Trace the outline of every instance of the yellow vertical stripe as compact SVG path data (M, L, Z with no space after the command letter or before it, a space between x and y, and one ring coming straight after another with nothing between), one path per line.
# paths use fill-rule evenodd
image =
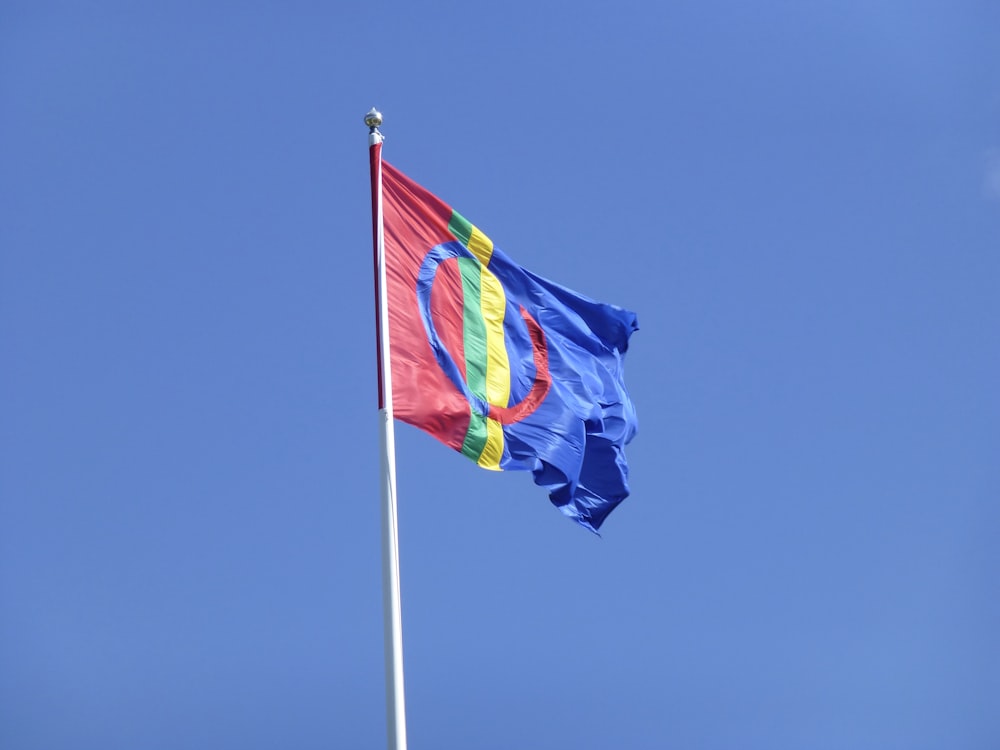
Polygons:
M471 231L468 242L467 247L472 254L477 258L484 267L489 264L493 250L493 242L477 228L471 225Z
M484 448L477 461L478 465L484 468L494 470L500 470L499 464L503 454L504 441L504 437L501 424L495 420L486 418L487 439Z
M486 267L482 265L480 292L482 318L485 326L487 358L486 367L486 389L485 398L491 404L503 407L508 405L510 393L510 366L505 344L505 338L503 326L505 309L505 294L501 283Z

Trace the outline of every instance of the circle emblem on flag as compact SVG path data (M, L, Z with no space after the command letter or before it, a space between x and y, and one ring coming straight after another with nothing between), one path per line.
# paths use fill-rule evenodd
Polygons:
M416 287L418 305L429 344L442 371L467 400L474 413L504 424L513 424L526 418L538 408L551 387L546 339L541 327L528 310L508 301L503 279L477 258L458 240L436 245L426 255L419 271ZM448 269L453 276L461 279L461 288L456 284L439 289L439 294L452 295L461 294L461 300L451 299L454 306L462 311L461 350L462 367L439 333L432 309L432 294L439 271L448 261L456 261L458 270ZM531 385L517 403L509 404L512 374L518 376L519 383L530 379ZM528 345L534 373L511 372L512 366L528 367ZM456 321L438 321L446 331L458 327ZM508 358L508 349L513 349L516 357ZM513 338L527 346L516 347Z

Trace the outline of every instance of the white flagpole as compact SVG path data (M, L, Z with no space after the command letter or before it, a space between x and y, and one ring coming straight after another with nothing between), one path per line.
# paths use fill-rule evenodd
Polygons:
M381 501L384 637L388 750L407 750L406 735L402 645L401 604L399 574L398 529L395 465L394 431L389 343L388 306L386 288L386 269L383 226L381 150L383 137L379 130L382 120L381 114L373 107L363 119L369 128L376 304L376 329L378 356L379 411L381 454Z

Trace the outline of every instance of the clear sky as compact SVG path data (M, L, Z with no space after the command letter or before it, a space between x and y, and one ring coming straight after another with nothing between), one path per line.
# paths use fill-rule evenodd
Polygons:
M411 749L995 750L1000 743L1000 6L994 0L714 1L576 3L6 2L0 4L0 745L4 750L373 749L385 746L370 212L365 113L374 104L384 112L385 158L449 202L530 270L639 315L625 370L641 429L628 451L633 495L609 517L600 540L561 516L526 474L490 474L405 424L397 428L404 638Z

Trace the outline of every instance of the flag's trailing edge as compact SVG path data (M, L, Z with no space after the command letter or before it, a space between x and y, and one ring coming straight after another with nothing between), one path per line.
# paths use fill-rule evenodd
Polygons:
M532 470L535 483L548 489L551 501L564 513L595 533L608 514L629 494L624 446L637 432L636 414L623 382L623 358L638 321L634 313L594 301L533 274L513 263L477 228L449 206L383 160L382 185L393 409L396 417L427 432L486 468Z

